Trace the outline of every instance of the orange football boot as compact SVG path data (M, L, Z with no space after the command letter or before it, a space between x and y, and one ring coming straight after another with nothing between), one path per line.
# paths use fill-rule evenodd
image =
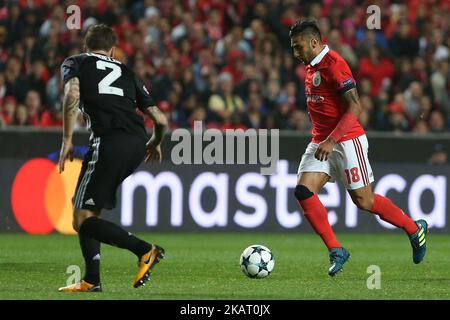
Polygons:
M147 282L150 277L150 273L153 268L160 260L164 258L165 254L164 249L156 245L152 245L152 249L140 258L138 264L139 269L137 274L133 282L133 287L137 288L138 287L143 285Z
M83 280L81 280L81 282L71 285L64 287L59 288L58 291L61 292L102 292L102 289L101 284L97 285L91 284Z

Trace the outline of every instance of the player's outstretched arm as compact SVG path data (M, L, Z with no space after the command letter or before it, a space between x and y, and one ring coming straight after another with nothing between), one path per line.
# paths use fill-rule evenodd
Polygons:
M340 120L335 128L332 132L327 139L320 143L318 148L316 151L315 156L318 160L322 161L326 161L333 150L334 145L346 134L350 131L358 120L358 118L362 111L362 108L360 103L358 94L356 88L352 88L344 93L343 96L347 103L347 110Z
M148 107L143 110L146 115L150 117L153 123L154 128L152 136L147 144L146 150L145 161L147 162L155 160L161 163L162 156L160 145L163 139L165 131L166 131L168 124L167 118L161 111L157 106L151 106L153 107Z
M79 83L79 79L75 77L66 82L64 87L63 110L63 136L61 149L58 164L60 173L64 171L64 164L66 159L69 158L71 162L73 159L73 149L72 138L78 113L79 100L80 96Z

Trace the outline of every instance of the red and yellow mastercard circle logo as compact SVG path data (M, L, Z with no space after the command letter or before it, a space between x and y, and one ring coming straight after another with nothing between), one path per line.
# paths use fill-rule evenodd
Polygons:
M63 234L75 234L72 225L72 204L71 200L74 194L79 173L80 173L82 161L77 159L72 162L67 161L65 165L65 169L63 173L59 174L57 165L48 159L42 158L36 158L27 162L21 167L17 173L12 186L11 198L12 210L17 222L24 231L31 234L47 234L55 230Z

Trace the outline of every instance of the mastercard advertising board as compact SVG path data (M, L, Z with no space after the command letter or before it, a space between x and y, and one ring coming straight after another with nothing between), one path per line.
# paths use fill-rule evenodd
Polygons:
M230 231L271 231L312 232L299 209L293 193L297 175L297 163L279 159L277 173L269 176L260 175L259 167L244 165L240 166L220 165L215 166L191 165L188 171L186 166L172 164L168 161L155 165L143 163L117 190L117 201L115 209L104 211L103 217L133 232L166 231L182 230L191 231L211 230ZM75 234L72 225L72 201L82 164L81 155L72 162L67 160L64 173L59 174L56 162L57 156L26 158L0 158L0 232L25 232L31 234ZM433 232L449 232L448 202L450 198L449 175L449 166L433 167L403 164L375 164L373 169L378 173L372 187L376 193L388 196L415 220L426 218ZM328 183L319 196L328 212L329 223L339 232L377 232L385 230L399 232L389 224L376 217L362 213L353 203L345 189L335 183Z
M67 161L64 172L60 174L56 163L46 158L34 158L24 163L15 175L11 190L11 207L15 220L24 231L31 234L46 234L56 231L63 234L75 234L72 224L72 197L74 193L81 168L82 161L79 159L75 159L71 162Z

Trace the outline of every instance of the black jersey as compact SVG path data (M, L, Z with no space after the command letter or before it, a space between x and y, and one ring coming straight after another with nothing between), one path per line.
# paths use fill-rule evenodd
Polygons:
M88 128L91 132L91 140L95 137L100 137L117 132L125 132L147 138L143 117L137 114L137 108L142 109L155 105L154 101L143 84L127 66L116 60L101 54L91 53L85 53L68 57L61 66L61 74L64 84L73 77L78 77L80 84L80 108L84 115Z

